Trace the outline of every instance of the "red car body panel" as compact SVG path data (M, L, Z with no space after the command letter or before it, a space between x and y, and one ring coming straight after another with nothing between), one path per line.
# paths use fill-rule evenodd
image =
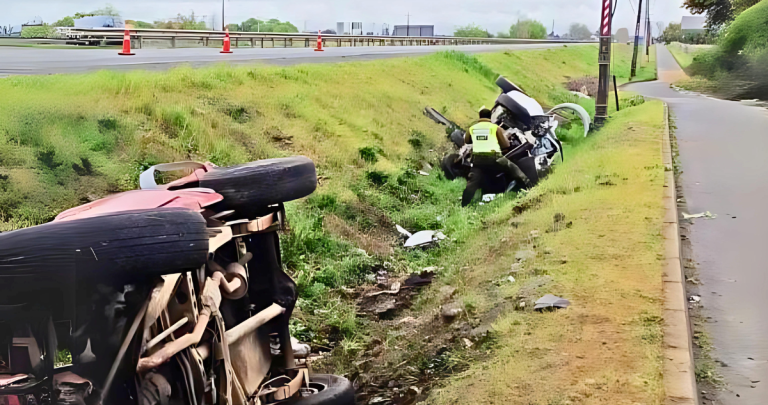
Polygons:
M63 212L56 217L54 221L65 221L93 217L110 213L136 210L155 209L165 207L183 208L200 212L206 207L223 200L223 196L209 189L196 188L171 191L167 190L134 190L110 196Z

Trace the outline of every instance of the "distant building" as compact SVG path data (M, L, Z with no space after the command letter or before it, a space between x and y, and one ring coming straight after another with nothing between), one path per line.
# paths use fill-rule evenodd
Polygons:
M547 36L548 41L549 40L558 40L562 38L553 31Z
M392 32L392 36L400 36L423 37L431 37L435 36L434 31L434 25L395 25Z
M94 16L92 17L86 17L74 20L75 28L125 28L125 23L122 19L118 17L102 16Z
M683 35L688 34L697 34L702 33L706 31L706 16L683 16L681 22L681 27Z
M625 44L629 42L629 32L627 28L621 28L616 31L615 36L615 40L618 44L619 43Z

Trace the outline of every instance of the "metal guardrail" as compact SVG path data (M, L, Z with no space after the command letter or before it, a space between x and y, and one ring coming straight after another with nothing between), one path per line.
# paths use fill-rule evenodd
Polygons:
M445 45L492 45L515 44L576 43L590 43L596 41L544 40L493 38L430 37L375 36L343 35L322 35L323 46L422 46ZM229 32L233 47L245 46L255 47L313 47L317 42L317 34L307 33ZM162 29L129 29L133 47L141 49L147 40L169 40L171 47L176 47L179 41L194 41L203 46L208 46L210 41L222 41L225 33L220 31L169 30ZM93 29L71 28L60 30L60 34L75 42L97 44L103 42L114 42L123 40L125 29L117 28L97 28Z

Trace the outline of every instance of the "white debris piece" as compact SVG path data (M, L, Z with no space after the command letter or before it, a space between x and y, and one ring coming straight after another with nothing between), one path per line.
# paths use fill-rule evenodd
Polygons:
M297 339L291 336L291 345L294 353L294 357L299 358L306 358L310 355L311 351L311 347L309 345L300 343Z
M428 173L424 171L419 171L419 174L423 176L429 176L429 173Z
M412 234L403 228L399 225L396 225L396 228L399 233L404 236L409 237L413 236Z
M581 92L575 91L571 91L570 93L579 97L580 98L584 98L588 99L591 97Z
M494 200L496 196L495 194L487 194L482 196L482 201L485 202L490 202Z
M390 290L387 290L375 292L368 294L368 296L377 296L383 294L389 294L394 295L398 294L401 288L401 283L399 282L395 282L391 285Z
M686 219L705 218L710 219L714 219L718 216L715 214L710 213L712 212L707 211L706 212L695 214L689 214L683 213L683 218Z
M510 283L514 283L516 281L514 277L513 276L509 276L507 279Z
M694 303L699 303L701 301L701 297L697 295L693 295L689 298L689 302Z
M446 237L443 233L434 231L421 231L414 234L408 239L403 247L411 247L422 246L434 243L438 241L446 239Z

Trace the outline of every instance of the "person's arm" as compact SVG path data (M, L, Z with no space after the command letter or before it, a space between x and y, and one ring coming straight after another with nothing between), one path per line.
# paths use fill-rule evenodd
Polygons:
M503 151L510 148L510 144L508 140L504 135L504 131L501 127L497 127L496 136L499 144Z

